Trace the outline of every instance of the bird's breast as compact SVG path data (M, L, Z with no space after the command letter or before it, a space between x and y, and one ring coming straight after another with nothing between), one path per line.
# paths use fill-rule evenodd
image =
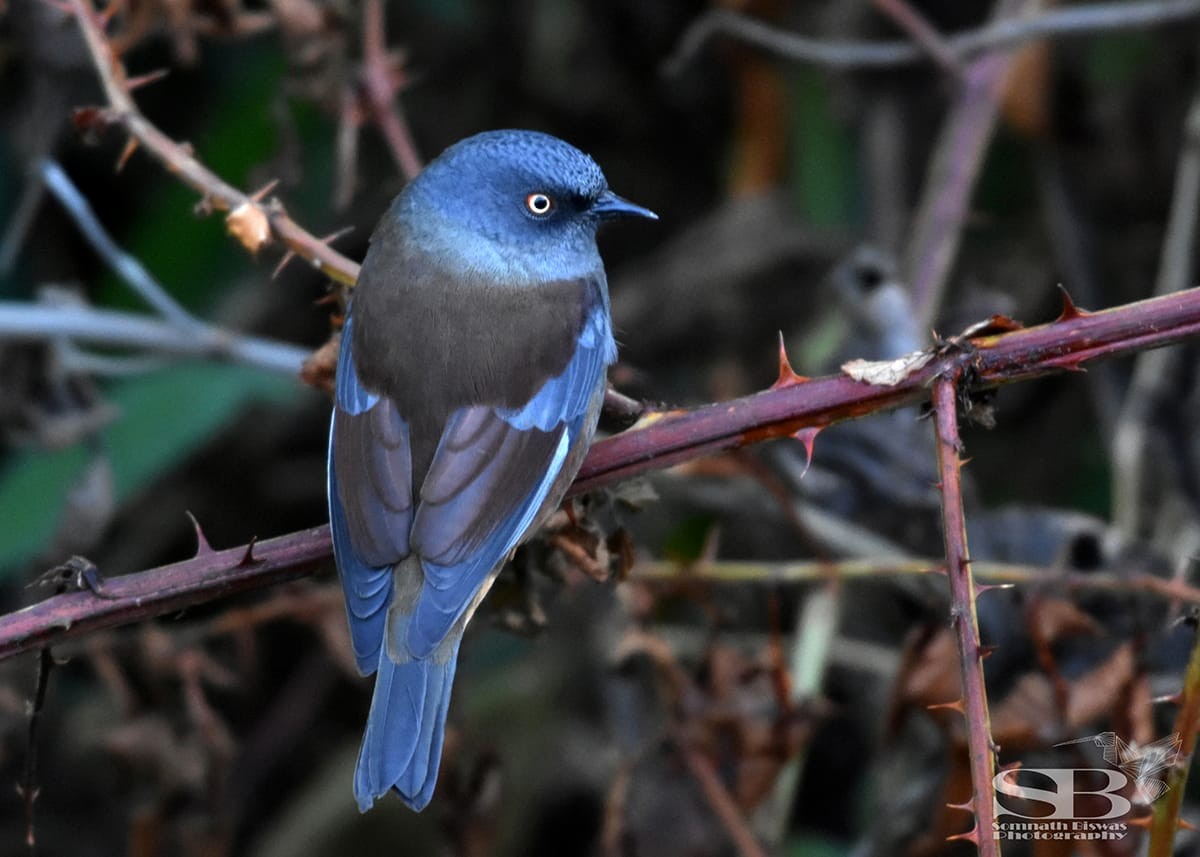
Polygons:
M603 274L538 282L504 283L481 271L455 271L396 234L375 239L364 263L352 302L354 349L359 377L367 388L392 398L413 432L415 447L423 438L435 443L448 417L459 408L482 404L515 409L527 403L546 381L564 371L575 352L588 315L603 299Z

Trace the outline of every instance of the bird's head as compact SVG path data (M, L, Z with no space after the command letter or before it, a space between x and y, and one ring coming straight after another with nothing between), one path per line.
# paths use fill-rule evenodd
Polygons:
M601 221L621 217L657 217L653 212L625 200L609 190L603 172L589 156L556 137L533 131L504 130L480 133L450 147L426 167L401 195L399 212L408 227L423 231L427 228L446 229L469 242L481 240L502 253L505 247L540 256L595 252L594 235Z

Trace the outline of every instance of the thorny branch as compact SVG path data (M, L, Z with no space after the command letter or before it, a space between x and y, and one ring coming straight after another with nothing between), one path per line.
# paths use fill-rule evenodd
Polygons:
M951 705L964 715L967 725L967 745L973 793L968 800L955 806L974 812L974 823L971 831L950 838L972 841L983 857L998 855L999 849L992 835L994 818L992 778L996 769L982 661L985 654L980 644L976 600L977 592L971 569L961 488L961 444L958 427L958 404L960 372L957 368L934 381L933 400L945 551L951 598L951 623L957 636L961 666L962 697Z
M1094 313L1082 313L1068 303L1060 319L1047 325L958 341L913 361L917 368L891 385L866 383L844 375L807 380L787 371L771 389L748 397L685 411L650 414L632 429L594 444L571 491L577 495L635 475L720 451L795 434L810 440L813 432L833 423L892 409L927 397L929 384L948 374L963 374L963 393L1079 367L1086 361L1162 346L1200 333L1200 288ZM212 552L204 542L198 557L158 569L108 579L103 600L85 592L57 596L0 619L0 659L103 628L149 618L233 593L308 574L325 565L331 550L327 525L273 539L252 547Z
M1070 303L1056 323L971 340L974 350L933 359L893 384L865 384L844 374L802 381L780 381L772 389L743 398L655 416L644 430L633 429L594 445L571 490L579 494L639 473L771 438L782 437L925 399L930 382L956 362L970 369L974 387L991 387L1064 370L1075 370L1088 360L1134 352L1175 342L1200 333L1200 290L1195 289L1094 313L1079 313Z
M31 648L175 611L195 604L262 586L264 581L281 582L311 574L326 564L332 549L327 525L262 542L216 552L202 540L197 555L190 560L147 571L103 580L100 594L89 590L66 592L0 619L0 637L13 644L11 650L0 649L0 654L16 654Z
M273 237L287 247L289 252L307 260L326 275L343 284L353 285L357 277L359 266L304 229L289 217L278 200L261 201L271 187L250 196L228 184L196 159L188 147L169 138L141 114L131 96L129 79L121 62L104 34L102 21L90 0L70 0L70 7L78 22L109 104L105 109L77 114L78 122L119 125L130 135L130 147L141 146L162 163L168 170L202 195L203 202L215 210L226 211L226 227L250 252L256 252Z

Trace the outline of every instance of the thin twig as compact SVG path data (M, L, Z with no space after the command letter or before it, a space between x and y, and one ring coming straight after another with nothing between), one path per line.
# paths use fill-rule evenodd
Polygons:
M1154 294L1163 295L1186 289L1192 283L1195 266L1194 255L1200 199L1200 88L1194 95L1185 120L1183 131L1183 141L1177 166L1170 213L1163 241L1158 276L1156 280Z
M890 18L929 54L930 58L954 77L962 76L963 67L944 37L925 17L906 0L873 0L875 6Z
M369 115L379 127L398 166L406 179L411 181L422 170L422 164L407 124L395 99L400 88L395 66L387 51L383 0L366 0L363 15L363 60L361 78Z
M1164 796L1154 803L1147 857L1171 857L1176 834L1182 821L1180 814L1189 772L1196 745L1197 733L1200 728L1200 634L1192 627L1196 635L1184 680L1174 731L1181 743L1175 762L1167 772L1166 783L1168 790Z
M37 783L37 755L39 726L44 706L50 675L55 661L49 649L42 649L38 657L33 698L28 707L27 738L26 755L20 784L18 790L24 804L26 827L26 843L32 854L36 846L35 823L35 805L40 789Z
M1161 497L1157 503L1148 497L1147 448L1150 441L1151 425L1162 404L1174 394L1170 389L1170 355L1166 353L1147 353L1137 358L1130 386L1113 435L1112 453L1115 476L1113 483L1113 519L1128 540L1144 537L1143 527L1160 509ZM1155 294L1164 295L1186 289L1193 279L1198 211L1200 207L1200 91L1199 87L1194 94L1185 122L1183 141L1176 171L1171 208L1161 251Z
M309 353L306 349L279 342L235 334L206 324L185 332L173 323L142 315L84 306L57 307L21 302L0 301L0 341L39 342L64 338L77 343L132 348L157 354L184 357L201 357L237 363L295 377Z
M1015 51L988 53L972 62L961 77L961 86L945 118L927 171L901 264L901 279L910 289L918 329L928 330L936 319L961 239L976 181L995 128L999 112L1001 89L1012 63ZM997 0L996 14L1007 18L1036 7L1040 0Z
M54 195L98 254L127 285L163 317L163 323L136 315L93 309L82 304L53 308L0 302L0 339L48 339L61 344L64 365L81 372L110 375L134 374L160 367L164 354L214 357L296 376L309 352L294 346L235 334L212 326L193 316L161 286L139 260L121 249L102 226L86 200L59 165L51 160L42 160L36 168L46 188ZM149 349L154 354L123 357L88 354L75 347L75 342Z
M787 60L842 70L897 67L927 61L930 57L925 49L908 41L826 41L779 30L763 22L723 9L703 14L685 31L674 53L664 64L665 73L678 75L712 37L723 35L749 43ZM946 37L947 48L960 63L991 50L1010 47L1040 38L1081 36L1120 30L1127 31L1156 27L1200 16L1200 0L1144 0L1140 2L1115 2L1087 5L1074 5L1023 18L990 23L981 28Z
M934 384L933 399L943 518L943 531L951 598L951 620L958 639L963 693L961 704L967 727L967 744L973 793L968 803L960 805L974 812L974 826L970 832L957 837L973 842L982 857L999 857L999 847L993 836L994 811L992 782L995 771L994 746L992 742L976 610L976 590L971 569L961 491L961 468L957 402L960 376L957 372L937 378Z
M836 580L845 582L893 577L938 576L945 574L945 561L926 558L898 559L857 558L832 561L797 561L770 563L730 561L709 562L687 567L668 561L639 560L630 572L630 578L647 583L664 583L692 579L718 584L806 585ZM1067 572L1054 568L995 562L976 561L970 564L974 578L987 584L1031 586L1070 593L1079 592L1139 593L1200 606L1200 589L1174 577L1162 577L1147 573Z
M120 125L134 139L182 181L200 193L205 203L215 209L229 212L225 221L232 228L245 221L266 224L272 234L292 252L310 262L329 277L351 286L357 278L359 266L301 227L289 218L278 201L263 203L228 184L198 161L186 147L169 138L141 114L130 95L125 70L106 37L91 0L69 0L72 11L79 24L109 105L103 119ZM251 250L258 250L260 239L241 237L241 242ZM265 240L256 228L248 232Z
M17 206L0 238L0 277L6 276L11 272L39 209L45 192L43 183L31 175L26 180Z
M740 857L766 857L766 853L755 838L738 806L708 759L697 750L681 744L679 751L689 771L700 787L708 804L724 827Z
M753 396L664 415L593 446L571 491L576 494L602 487L633 475L727 449L790 435L802 428L823 426L904 405L928 397L928 385L936 378L968 369L975 388L1013 382L1079 366L1085 361L1164 345L1200 333L1200 293L1199 289L1090 314L1074 314L1044 326L961 342L894 386L875 385L836 376L778 386ZM239 550L209 553L159 569L108 579L104 600L85 592L57 596L0 619L0 659L103 628L137 621L218 598L227 592L253 588L304 575L327 563L331 547L327 525L274 539L254 548L260 564L244 565Z
M143 375L158 371L170 365L174 359L166 356L150 354L144 355L119 356L91 353L60 337L54 337L56 355L63 371L69 374L78 374L105 377L126 377Z
M109 267L148 304L167 320L185 330L202 327L203 323L194 317L163 288L137 259L120 248L99 222L87 200L57 163L45 158L38 165L37 169L45 185L69 214L88 242Z
M604 415L619 422L625 427L633 424L650 409L646 403L625 395L609 385L606 389L603 405Z
M806 701L820 697L830 662L832 650L838 634L841 588L836 585L836 578L825 577L826 585L817 591L807 593L796 606L798 616L789 648L790 654L786 662L787 694L784 698L791 711ZM781 767L769 795L756 810L756 826L761 832L765 827L768 844L776 848L782 847L792 819L796 796L809 755L809 747L803 744Z

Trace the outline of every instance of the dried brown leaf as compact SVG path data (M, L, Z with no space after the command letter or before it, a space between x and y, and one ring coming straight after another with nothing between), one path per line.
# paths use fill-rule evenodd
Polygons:
M249 251L254 254L270 240L271 230L269 219L260 206L247 201L238 206L226 216L226 230L241 243Z
M303 382L332 395L335 388L336 369L340 347L340 333L334 333L323 345L307 357L300 370L300 377Z
M870 361L858 359L847 362L841 366L842 372L854 380L860 382L883 386L896 386L931 362L935 356L934 352L926 350L913 352L892 360L880 361Z
M940 630L926 640L915 643L916 648L906 660L906 667L897 678L901 703L919 707L942 704L959 698L962 692L959 665L959 653L954 633L949 628Z
M1067 713L1067 724L1075 729L1085 726L1097 719L1111 713L1113 701L1136 674L1136 660L1132 643L1126 642L1117 648L1106 662L1093 669L1071 685Z
M1056 598L1046 598L1033 601L1030 605L1028 616L1031 632L1051 645L1064 637L1083 635L1100 636L1103 632L1103 628L1094 618L1066 599Z
M1034 672L1023 675L1007 695L992 708L991 715L992 734L995 741L1007 750L1015 750L1043 745L1057 734L1060 722L1060 714L1052 682L1047 676Z

